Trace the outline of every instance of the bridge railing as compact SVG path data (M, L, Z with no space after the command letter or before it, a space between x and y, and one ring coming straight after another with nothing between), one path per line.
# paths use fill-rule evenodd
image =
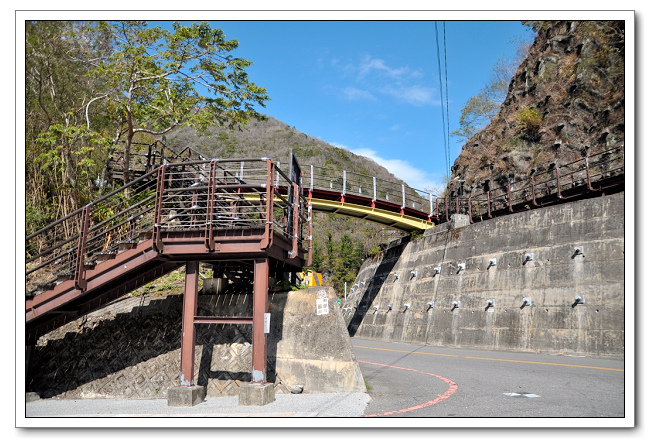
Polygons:
M620 146L599 152L563 165L551 165L548 169L535 171L525 178L515 179L513 175L494 187L487 182L482 191L448 197L436 198L434 215L441 221L447 221L452 213L468 214L471 221L491 218L493 213L502 212L512 212L515 208L547 205L575 197L607 187L609 180L616 179L624 173L624 147Z
M399 209L409 209L425 213L429 215L433 214L434 197L431 193L416 189L402 183L381 179L376 177L344 170L337 170L320 167L310 166L309 170L305 170L305 187L310 191L318 190L331 192L339 195L343 198L347 195L353 195L369 199L376 203L381 202L395 205Z
M26 237L26 294L32 295L52 287L62 281L74 279L79 288L84 288L83 271L102 261L112 258L121 250L134 247L143 238L158 238L164 232L204 232L206 244L210 244L215 230L257 227L281 234L293 242L294 252L310 245L310 233L304 229L309 225L307 202L299 186L290 182L287 176L269 158L190 161L164 165L91 203L69 215Z

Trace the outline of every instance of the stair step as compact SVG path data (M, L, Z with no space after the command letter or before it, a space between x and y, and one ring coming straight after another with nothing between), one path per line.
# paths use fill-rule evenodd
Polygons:
M54 288L56 285L55 281L50 281L52 282L37 284L37 291L46 291L54 289Z
M151 239L152 237L153 232L151 231L143 231L139 233L139 236L140 240L144 240Z
M128 240L130 241L122 241L118 242L118 251L123 251L136 248L138 243L132 240Z
M70 272L63 272L65 273L61 273L57 274L57 283L61 283L68 280L74 279L74 273Z
M104 261L112 259L114 259L117 254L115 251L109 251L105 252L102 252L97 254L97 257L99 261Z

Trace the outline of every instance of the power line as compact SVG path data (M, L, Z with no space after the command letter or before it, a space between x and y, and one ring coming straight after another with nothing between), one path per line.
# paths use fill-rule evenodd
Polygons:
M448 83L447 58L446 35L446 25L443 20L443 43L444 49L445 71L445 96L446 100L447 120L447 132L446 137L447 147L446 151L447 159L447 169L450 175L450 169L451 165L450 158L450 143L449 118L449 104Z
M440 54L438 34L438 26L436 20L435 25L436 37L437 57L439 73L439 79L441 102L442 126L443 132L443 136L445 155L445 161L448 174L450 171L450 167L449 156L448 151L447 136L444 130L449 128L446 124L445 111L444 104L445 104L443 92L442 75L442 71L440 58Z

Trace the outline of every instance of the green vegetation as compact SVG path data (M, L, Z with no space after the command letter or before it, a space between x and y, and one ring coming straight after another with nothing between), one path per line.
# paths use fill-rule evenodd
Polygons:
M26 231L28 235L47 223L62 217L102 195L101 185L106 182L108 159L114 150L120 150L128 166L132 144L153 142L179 127L188 126L202 133L215 124L236 128L252 119L265 119L253 109L269 100L265 89L249 81L246 71L251 62L228 54L238 47L237 40L227 40L221 29L212 29L205 23L188 26L174 24L172 32L140 21L100 22L35 21L26 23L25 46L26 212ZM129 181L128 171L124 180Z
M524 107L521 112L517 115L516 124L522 138L533 140L542 125L542 117L535 107Z

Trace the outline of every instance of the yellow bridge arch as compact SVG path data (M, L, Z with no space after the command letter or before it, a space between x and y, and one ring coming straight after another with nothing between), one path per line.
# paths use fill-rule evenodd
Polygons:
M421 230L425 230L434 226L434 223L423 219L396 212L345 202L317 198L311 197L310 201L313 211L325 212L358 218L377 223L405 231Z

